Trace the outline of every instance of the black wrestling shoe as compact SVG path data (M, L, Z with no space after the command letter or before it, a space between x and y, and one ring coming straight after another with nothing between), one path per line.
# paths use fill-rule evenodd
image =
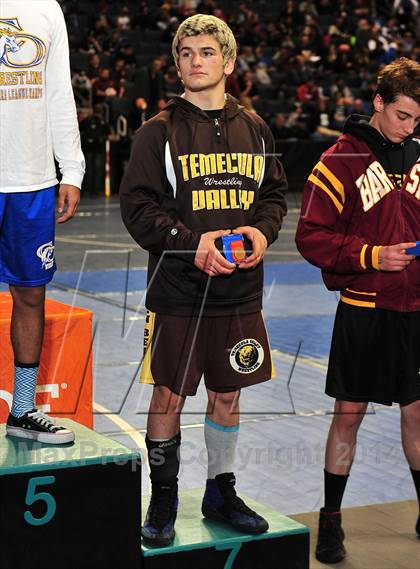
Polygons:
M346 551L343 543L345 536L341 523L341 512L332 512L334 513L325 512L321 508L319 520L318 538L315 555L317 560L323 563L332 564L342 561L345 557Z
M6 426L6 431L7 435L22 438L34 440L42 443L57 444L63 444L73 442L75 438L74 432L64 427L59 425L51 418L40 411L33 409L19 418L9 414Z
M177 483L173 484L169 484L153 485L152 494L149 506L141 532L144 542L148 545L158 547L164 547L170 545L175 536L175 530L174 525L177 517L178 501L178 490Z
M233 473L218 474L215 479L207 479L206 488L202 504L202 513L204 517L212 520L225 522L241 532L254 534L258 534L266 532L269 526L266 520L246 505L242 499L237 496L234 486L236 481Z

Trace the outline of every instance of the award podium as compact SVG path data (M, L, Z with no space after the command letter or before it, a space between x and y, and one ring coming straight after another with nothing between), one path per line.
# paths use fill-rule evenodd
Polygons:
M62 424L75 431L76 437L75 443L58 446L39 443L23 439L5 436L5 425L0 426L0 569L113 569L120 567L127 569L138 569L140 565L140 453L133 452L118 443L68 419L63 419Z
M225 524L204 519L201 513L201 501L204 489L197 489L180 493L179 507L176 525L176 536L173 544L164 548L153 548L142 545L143 569L298 569L309 569L309 530L303 525L247 497L246 503L267 519L270 526L268 532L257 535L243 534ZM149 497L143 497L142 506L143 516L147 509Z

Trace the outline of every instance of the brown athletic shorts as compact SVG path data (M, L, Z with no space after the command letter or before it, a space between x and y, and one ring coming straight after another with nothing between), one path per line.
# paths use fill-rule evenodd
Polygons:
M144 332L144 354L140 374L140 382L165 386L173 392L184 396L195 395L203 373L206 387L215 392L230 392L274 378L274 373L267 333L262 313L242 314L235 313L229 316L211 317L181 317L148 312Z

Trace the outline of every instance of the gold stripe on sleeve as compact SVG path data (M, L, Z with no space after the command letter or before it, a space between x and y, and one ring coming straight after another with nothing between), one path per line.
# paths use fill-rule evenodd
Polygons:
M343 206L334 195L327 187L322 181L313 174L311 174L308 179L308 181L312 182L312 183L320 188L330 197L340 214L341 214L342 210L343 210Z
M367 269L365 261L365 253L368 246L367 244L364 244L361 250L360 255L360 263L363 269Z
M342 199L342 203L345 204L345 196L344 185L340 181L323 162L319 161L314 169L318 169L330 182L334 188L340 195Z
M372 265L374 269L379 270L379 254L380 246L374 246L372 250Z

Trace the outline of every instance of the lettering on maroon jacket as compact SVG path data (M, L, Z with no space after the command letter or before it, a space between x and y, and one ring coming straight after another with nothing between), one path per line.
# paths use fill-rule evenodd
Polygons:
M356 181L356 185L359 189L363 205L363 209L365 212L369 210L383 198L387 194L394 189L394 186L383 167L377 160L376 162L371 163L367 169Z
M420 164L418 161L414 166L411 171L405 188L410 194L415 195L416 199L420 200Z
M381 164L377 160L368 166L368 168L356 181L356 185L359 189L363 205L363 209L366 213L386 195L391 191L395 189L395 187ZM405 190L414 195L418 199L420 199L420 189L419 185L420 179L420 164L416 163L409 174L409 178L405 186Z

